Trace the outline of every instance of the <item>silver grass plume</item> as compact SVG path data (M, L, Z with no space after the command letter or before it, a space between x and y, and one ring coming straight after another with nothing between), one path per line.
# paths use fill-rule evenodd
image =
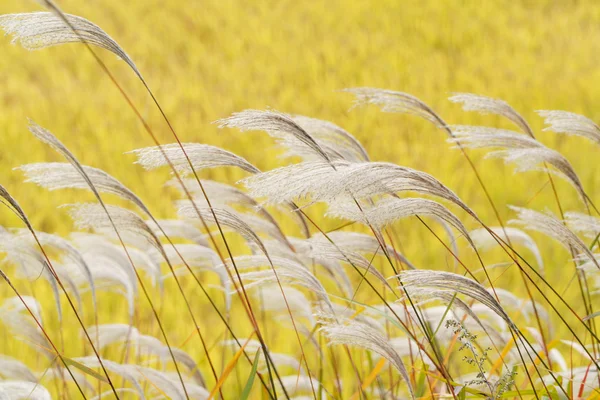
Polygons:
M111 233L112 225L103 206L97 203L80 203L61 206L68 208L69 213L75 223L76 229L91 229L105 233ZM154 233L146 223L134 212L124 208L112 205L106 205L106 209L110 215L117 228L122 231L131 233L136 236L142 238L147 242L162 252L162 245Z
M397 220L412 216L429 216L437 218L444 221L459 231L462 236L474 247L467 230L459 219L443 205L431 200L419 198L388 198L372 204L362 204L360 210L355 203L346 202L338 204L334 207L331 207L327 214L333 216L373 226L379 229L391 224Z
M43 232L36 232L36 235L41 244L60 250L64 253L66 259L71 260L80 270L86 278L91 290L94 307L96 307L96 297L94 280L89 266L79 250L67 240L59 236ZM23 229L17 235L17 239L27 242L33 241L28 231ZM61 268L58 269L57 274L60 274ZM32 242L32 246L36 245Z
M358 232L340 231L334 231L327 234L328 238L340 249L358 253L376 254L381 246L379 241L374 236ZM404 256L398 252L390 245L386 245L386 251L390 256L392 258L401 262L411 269L415 269L414 265ZM312 236L307 242L322 242L329 241L323 234L319 233Z
M81 173L71 163L33 163L20 166L16 168L24 173L27 178L25 182L31 182L51 191L61 189L71 188L80 189L89 189L89 184ZM82 165L81 166L98 191L116 195L134 204L142 210L146 214L150 215L150 212L138 196L115 178L100 169Z
M413 301L426 302L429 300L442 300L446 305L450 305L454 309L458 309L471 318L483 331L487 333L487 330L483 323L479 318L476 312L472 308L459 298L458 298L453 290L446 290L437 288L433 290L429 288L417 287L405 287L406 290L402 300L407 300L409 295ZM423 309L423 313L427 314L427 309Z
M255 231L237 215L225 209L202 207L202 205L198 205L194 208L190 201L186 206L182 207L178 210L178 214L182 217L192 220L196 220L197 214L196 209L208 224L216 224L215 215L218 223L231 229L242 236L246 241L257 246L266 255L267 251L263 243Z
M350 264L357 268L361 269L375 277L386 286L393 290L384 277L375 267L370 261L358 253L347 250L344 250L337 246L337 244L326 240L313 240L309 239L310 249L308 256L316 260L337 261Z
M291 118L306 131L328 155L330 159L341 159L352 162L366 162L370 161L368 154L364 148L357 139L345 130L338 126L328 121L297 115L295 115ZM288 155L297 155L305 157L308 159L315 159L313 151L306 152L304 148L296 148L289 149Z
M268 266L272 264L273 268L258 270L250 272L244 272L240 274L241 279L251 283L245 284L246 289L256 286L261 286L278 282L277 277L282 284L286 283L303 287L313 292L326 304L331 308L333 307L326 290L321 283L306 266L296 261L280 257L269 257L258 255L252 256L242 256L235 258L235 263L239 270L257 269ZM221 265L214 268L225 268L225 265ZM277 276L274 274L273 267L276 271ZM228 260L228 265L232 262Z
M25 399L38 400L52 400L52 397L46 388L40 384L27 381L16 381L9 380L5 381L0 381L0 399L13 400Z
M412 398L414 399L415 397L409 376L401 357L396 351L384 334L370 326L354 320L346 320L339 322L334 315L321 312L317 317L321 326L320 331L323 332L328 339L330 344L339 344L359 347L376 353L383 357L387 360L397 369L407 385Z
M519 127L523 132L532 137L534 136L531 129L523 117L517 112L505 101L484 96L466 93L456 93L448 99L455 103L461 103L464 110L467 111L474 111L483 114L493 114L501 116L509 120Z
M587 257L590 261L594 262L599 269L600 268L593 254L582 240L574 233L560 220L548 213L542 213L530 209L511 206L509 207L517 213L517 219L508 222L522 226L526 229L536 231L542 233L547 236L554 239L570 251L574 250L579 254Z
M520 229L512 227L488 227L492 232L506 242L510 242L523 245L526 248L533 254L539 267L543 270L544 266L542 257L538 247L534 240L526 233ZM470 231L470 235L477 248L485 251L499 246L499 244L489 231L483 228Z
M57 14L50 12L35 12L31 13L9 14L0 16L0 27L9 35L13 37L12 42L17 43L28 50L36 50L58 45L70 43L86 43L100 47L111 52L128 64L139 78L143 80L142 75L131 58L127 54L111 37L98 26L86 19L78 16L61 13Z
M29 367L22 362L14 358L4 355L0 355L0 376L5 380L21 380L36 383L38 380L34 374L29 368Z
M264 111L248 109L234 114L227 118L216 121L219 128L237 128L242 131L261 130L266 132L283 143L286 147L297 148L303 146L324 160L329 162L330 158L327 154L318 144L313 137L304 130L293 118L286 114L269 110Z
M136 348L137 351L143 351L158 356L162 362L170 361L171 357L169 352L169 348L158 339L152 336L141 334L135 327L124 324L104 324L97 326L92 326L88 328L90 335L98 340L98 349L100 350L112 344L122 344ZM192 373L195 381L204 387L204 379L195 362L187 353L180 349L171 347L176 360L187 367Z
M202 233L199 229L189 222L177 219L164 219L155 221L162 227L162 232L153 220L146 220L147 223L158 237L162 237L164 232L168 237L186 239L198 245L207 247L209 244L205 234Z
M428 270L409 270L402 272L395 277L399 278L404 288L409 288L413 287L422 288L430 288L431 291L440 290L450 291L460 293L480 302L488 307L503 319L513 330L517 328L512 322L505 310L495 298L479 283L471 279L454 273Z
M356 98L354 105L356 107L370 104L378 106L383 112L398 113L403 113L415 115L423 118L441 128L445 128L445 123L441 119L432 109L419 99L412 95L405 93L396 91L374 88L364 87L362 88L354 88L344 89L344 91L354 94Z
M557 111L541 110L537 113L543 117L547 126L543 131L552 131L558 133L564 133L570 135L577 135L588 139L600 145L600 127L590 119L584 116L575 113L563 111Z
M194 170L198 171L202 169L229 166L236 167L253 174L260 172L257 168L244 159L228 151L209 145L194 143L182 143L185 153L177 143L161 145L160 148L156 146L138 149L128 152L137 156L137 160L135 163L140 165L147 170L151 170L169 165L169 164L162 151L164 152L179 174L184 176L188 174L192 173L186 154L192 163Z
M512 163L516 164L515 172L534 171L544 171L555 174L565 179L575 188L582 199L586 199L585 191L580 180L572 166L566 158L556 151L545 146L533 138L511 131L501 129L473 126L453 126L454 137L447 141L457 143L466 148L498 148L502 149L489 152L486 157L502 158L507 163ZM540 165L546 163L555 168L551 169Z
M283 286L284 298L280 288L275 284L259 286L253 293L256 298L261 300L262 310L267 311L281 313L288 313L288 306L295 317L303 317L307 319L311 327L314 326L314 320L311 302L307 298L304 293L290 286Z
M54 297L59 320L62 320L62 308L60 298L60 292L57 277L50 268L46 259L37 246L29 241L8 232L0 233L0 252L6 252L7 260L18 266L18 272L24 276L29 280L34 280L40 276L47 280L51 287Z
M570 228L575 232L579 232L590 238L594 239L600 231L600 218L589 215L571 211L565 213L565 221Z
M120 376L132 384L141 399L146 399L143 389L139 381L138 375L134 373L128 365L123 365L113 361L102 358L101 361L106 369ZM97 368L102 365L97 357L86 356L88 357L82 357L74 358L74 360L90 368Z
M266 203L280 203L309 198L313 201L323 201L327 203L335 203L341 198L346 198L350 196L358 200L375 196L408 191L440 197L456 204L475 217L475 213L448 188L431 175L417 170L389 163L377 162L353 163L338 161L333 163L321 162L305 162L276 169L246 178L241 181L249 188L251 197L266 197Z
M8 308L3 305L0 309L0 320L16 339L28 345L34 350L40 354L44 355L49 360L54 360L56 356L50 343L39 327L39 326L32 322L30 317L25 315L17 310Z

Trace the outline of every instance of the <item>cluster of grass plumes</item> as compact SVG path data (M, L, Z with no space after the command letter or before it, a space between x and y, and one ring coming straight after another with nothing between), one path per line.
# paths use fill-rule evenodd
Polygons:
M465 110L497 115L514 124L518 131L448 124L429 106L410 94L369 88L350 89L358 106L373 104L387 112L412 114L433 123L464 156L466 173L474 173L496 220L485 221L449 187L428 173L394 164L371 161L367 151L349 132L329 122L267 110L246 110L216 122L221 128L268 132L282 149L290 165L264 172L234 153L203 144L182 143L141 72L123 49L99 27L82 18L66 14L50 0L42 1L47 12L1 16L0 26L25 48L34 49L75 42L81 43L111 79L156 146L132 151L145 169L169 168L174 178L164 186L178 188L182 197L175 205L179 219L158 219L140 197L106 172L84 164L49 131L30 121L29 131L65 159L66 163L39 163L20 166L27 180L50 190L81 189L92 192L94 202L65 205L78 230L66 238L37 230L17 201L0 185L2 203L19 217L24 226L1 228L2 278L13 293L0 304L0 317L8 339L27 345L0 357L0 398L102 397L195 399L228 398L300 399L495 398L595 398L600 395L598 310L594 307L600 290L598 246L600 213L566 157L539 142L527 121L504 101L468 94L455 94L450 100L464 104ZM468 148L494 148L489 155L517 165L517 172L542 171L554 191L558 214L513 206L514 220L504 222L478 171L486 166L471 160ZM131 67L169 127L174 143L163 144L99 56L96 46L116 54ZM403 253L398 231L411 218L430 232L430 242L421 244L423 253L438 245L446 252L435 265L417 266ZM585 117L558 111L540 112L552 131L583 136L597 143L599 127ZM539 232L571 253L572 267L559 266L546 259L527 231ZM201 176L207 168L239 168L248 176L238 183L214 182ZM572 296L566 296L546 271L560 267ZM560 200L568 196L580 199L580 210L565 210ZM181 311L175 319L164 312L164 305L176 303ZM564 178L573 188L571 192L558 190L554 177ZM324 230L325 217L341 220L338 229ZM104 310L115 297L121 305L113 314ZM482 252L495 249L489 259Z

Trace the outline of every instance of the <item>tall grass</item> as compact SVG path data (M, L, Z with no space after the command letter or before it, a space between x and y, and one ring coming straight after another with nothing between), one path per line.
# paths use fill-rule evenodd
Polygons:
M149 83L125 50L100 27L81 17L67 14L51 0L42 0L43 12L0 16L0 28L29 51L75 42L106 76L154 146L131 151L145 170L165 169L172 173L163 190L178 189L181 198L173 204L158 200L151 204L176 209L177 218L164 219L137 194L104 170L82 164L77 156L55 135L30 120L29 131L66 161L29 163L18 168L29 181L50 191L76 189L92 193L80 202L63 206L74 223L74 231L65 237L41 230L31 221L36 209L26 209L1 185L2 203L19 218L21 226L1 228L2 276L10 290L0 306L0 319L4 326L6 355L0 357L0 397L12 398L244 398L284 399L508 398L599 398L600 370L597 297L600 292L598 245L600 216L591 191L566 156L541 142L529 122L505 101L478 95L454 94L449 100L462 104L465 110L498 116L503 128L448 124L433 108L411 94L374 88L347 89L356 99L354 107L376 106L383 111L426 120L446 134L449 146L461 151L462 162L454 171L478 183L472 190L485 201L473 208L448 184L426 172L393 163L376 161L354 136L332 122L270 110L244 110L214 122L224 133L264 131L272 137L286 165L263 172L251 160L211 145L183 142ZM506 186L504 199L491 196L487 161L472 157L476 150L515 166L515 180L551 189L554 211L529 208L520 193ZM171 144L165 142L101 54L106 49L129 66L168 129ZM587 146L597 146L600 129L590 118L561 111L540 111L549 131L585 137ZM246 176L235 183L207 179L209 169L236 169ZM416 248L427 264L413 262L407 248ZM567 266L555 261L559 250L569 255ZM257 148L252 153L258 161L268 149ZM445 155L428 154L432 161Z

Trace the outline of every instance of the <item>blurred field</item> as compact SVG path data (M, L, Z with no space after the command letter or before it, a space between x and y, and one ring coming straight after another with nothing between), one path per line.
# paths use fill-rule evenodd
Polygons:
M417 117L379 113L375 108L350 110L352 97L338 90L348 87L371 86L408 92L427 102L450 123L497 125L499 119L466 113L446 99L453 92L471 92L505 99L529 121L545 144L559 150L571 161L593 200L598 193L597 149L582 139L560 137L541 131L543 121L533 112L538 109L560 109L577 112L600 122L600 4L595 1L383 1L309 1L169 0L90 1L66 0L59 2L65 11L88 18L109 33L134 59L167 112L183 141L213 144L237 153L265 170L282 163L268 147L272 142L262 133L241 133L231 130L219 130L210 122L247 108L268 108L330 120L350 131L363 143L373 160L383 160L427 171L449 186L492 226L497 222L459 152L450 148L443 133ZM0 180L28 212L36 229L66 234L72 225L58 205L90 198L83 193L64 191L52 193L24 183L20 173L11 169L28 162L62 161L54 152L36 141L27 131L27 117L52 131L85 163L108 171L137 193L158 217L172 216L175 194L162 188L169 175L168 171L149 173L132 164L134 157L123 152L152 144L118 92L80 45L64 46L31 53L10 44L7 38L0 40ZM481 153L471 152L505 220L510 216L506 203L556 210L545 174L512 175L512 167L495 160L481 160ZM106 52L100 53L165 144L173 141L162 119L127 66ZM408 224L402 233L404 253L418 265L434 269L445 251L438 244L425 249L421 244L428 232ZM567 252L539 243L553 277L566 265L570 267L565 284L572 275ZM4 0L0 5L0 14L35 10L34 2ZM558 189L566 209L582 209L572 188L561 182ZM232 171L215 175L205 172L203 176L233 182L244 176ZM2 210L0 226L17 226L17 218Z

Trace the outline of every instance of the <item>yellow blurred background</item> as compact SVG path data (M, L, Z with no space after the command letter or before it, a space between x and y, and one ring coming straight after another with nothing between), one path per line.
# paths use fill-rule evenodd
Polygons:
M600 3L593 1L471 1L462 0L382 1L332 0L328 1L150 0L63 0L58 3L67 12L88 18L109 33L128 53L136 63L172 121L182 141L213 144L235 152L265 170L283 164L269 148L272 142L265 134L220 130L211 122L247 108L271 109L329 120L351 132L363 143L373 160L388 161L426 171L444 182L493 226L497 222L460 153L446 142L445 133L414 116L383 114L374 108L350 110L353 97L339 91L346 87L369 86L408 92L424 100L450 124L480 124L513 128L494 116L479 116L464 112L446 99L454 92L470 92L505 99L529 121L542 142L562 152L573 164L592 200L598 195L597 147L582 139L561 137L542 130L543 124L535 109L559 109L578 112L600 122ZM72 226L64 211L56 210L58 205L92 198L81 192L49 192L23 182L22 174L11 169L30 162L63 161L55 152L36 141L27 130L27 117L52 131L85 164L104 169L135 191L158 217L174 216L173 193L162 188L169 171L144 172L125 151L153 144L121 96L81 45L67 45L30 53L2 38L0 48L0 181L24 207L36 229L67 234ZM499 160L482 160L484 152L471 152L505 220L511 216L506 204L555 209L545 173L515 174ZM108 52L98 52L165 144L174 140L132 70ZM423 246L429 235L423 228L402 232L404 252L419 266L434 268L447 257L441 245ZM559 277L568 260L568 253L536 236L553 276ZM5 0L0 3L0 14L37 10L34 2ZM566 209L583 209L573 189L561 181L558 190ZM233 182L244 176L234 171L203 172L204 177ZM7 211L0 211L0 225L17 226L17 219ZM473 221L466 221L468 228L475 228Z

